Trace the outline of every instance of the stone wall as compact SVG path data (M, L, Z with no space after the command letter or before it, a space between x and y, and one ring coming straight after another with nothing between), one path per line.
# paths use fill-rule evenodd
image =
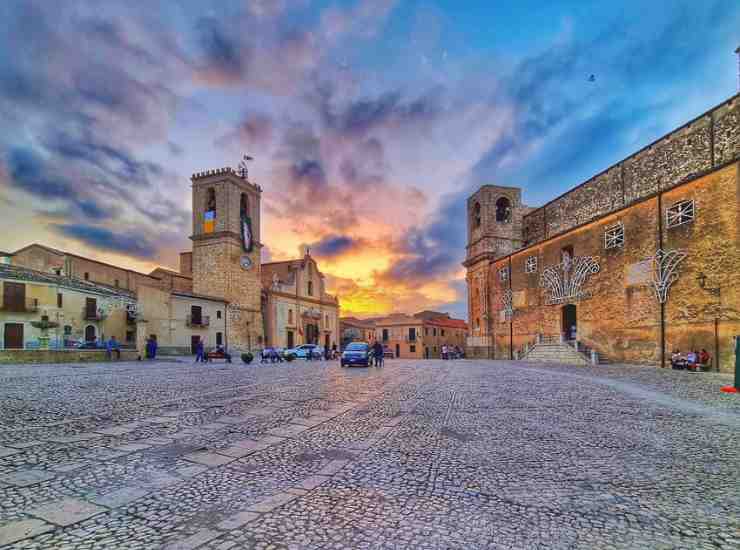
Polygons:
M655 142L545 205L523 216L524 236L528 244L535 243L624 207L682 182L740 157L740 94L736 96Z

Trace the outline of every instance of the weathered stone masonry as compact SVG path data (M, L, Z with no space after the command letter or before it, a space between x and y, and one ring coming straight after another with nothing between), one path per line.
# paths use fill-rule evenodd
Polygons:
M591 297L569 302L576 306L578 341L617 362L660 363L662 350L669 357L671 350L707 349L714 357L718 353L722 370L733 370L732 336L740 333L740 235L738 231L740 192L738 161L740 157L740 98L736 96L539 209L523 213L522 246L507 252L492 244L470 241L467 260L471 335L468 346L473 355L509 358L541 334L558 338L563 331L564 304L547 305L541 279L543 268L559 264L564 248L577 257L591 256L599 263L599 272L587 278L584 288ZM662 312L652 285L652 267L649 260L660 246L666 250L678 249L686 253ZM681 200L694 200L695 217L693 222L670 228L666 226L666 210ZM624 228L624 246L605 249L605 231L616 226ZM504 314L505 295L510 290L514 313L510 321ZM719 295L700 289L698 275L705 274L707 287L720 288ZM496 188L486 185L471 198L471 204ZM527 272L527 262L536 262L536 271ZM493 235L501 232L494 226L489 231ZM511 275L502 280L502 270Z

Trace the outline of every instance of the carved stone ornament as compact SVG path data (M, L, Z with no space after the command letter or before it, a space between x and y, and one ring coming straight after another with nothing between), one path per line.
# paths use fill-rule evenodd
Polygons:
M511 289L506 289L501 296L502 310L507 321L512 319L514 315L513 300L513 294Z
M561 263L544 269L540 278L540 286L545 289L547 295L546 300L547 305L560 304L577 301L590 297L590 293L583 289L583 285L590 276L601 271L597 259L590 257L571 257L565 254Z
M138 304L134 299L122 297L107 298L102 300L98 309L102 314L107 316L113 310L126 310L130 315L134 316L138 314L139 309Z
M653 286L659 303L664 303L667 301L669 290L672 285L679 277L678 266L687 256L686 252L679 250L671 250L665 251L659 248L651 259L653 266Z

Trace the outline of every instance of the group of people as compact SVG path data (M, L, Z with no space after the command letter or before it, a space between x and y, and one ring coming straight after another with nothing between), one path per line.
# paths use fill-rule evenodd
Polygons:
M441 347L441 358L444 360L455 359L459 359L463 358L463 353L462 349L458 346L449 346L445 344Z
M379 341L375 341L370 348L371 353L370 356L370 363L377 367L382 367L384 362L384 347Z
M199 339L195 346L195 353L196 357L195 362L207 363L211 361L209 355L205 350L205 346L202 338ZM225 359L227 363L231 363L232 361L231 355L227 352L223 345L217 345L214 352Z
M685 356L677 349L671 354L671 365L674 370L682 370L697 371L702 369L702 367L708 367L711 361L711 357L707 350L702 348L701 351L689 351Z

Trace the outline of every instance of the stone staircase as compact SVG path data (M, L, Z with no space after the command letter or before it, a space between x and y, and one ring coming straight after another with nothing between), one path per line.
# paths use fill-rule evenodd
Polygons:
M566 343L552 342L541 342L533 345L528 351L523 354L522 360L527 361L547 363L553 363L572 364L585 366L590 364L587 358L584 354L577 351L571 346Z

